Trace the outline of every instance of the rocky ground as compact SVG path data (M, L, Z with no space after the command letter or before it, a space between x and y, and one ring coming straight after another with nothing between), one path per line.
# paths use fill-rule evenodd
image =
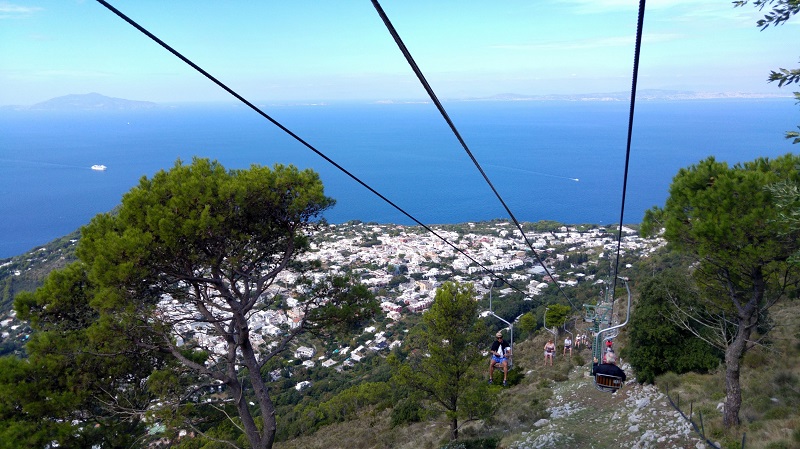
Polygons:
M554 393L549 406L550 418L539 420L531 431L523 433L515 440L502 445L510 449L588 448L630 448L635 449L654 448L705 449L709 447L692 429L690 424L671 406L666 396L652 385L641 385L631 381L614 394L596 390L586 367L577 367L570 372L569 380L554 384ZM631 373L630 366L624 366L626 372Z

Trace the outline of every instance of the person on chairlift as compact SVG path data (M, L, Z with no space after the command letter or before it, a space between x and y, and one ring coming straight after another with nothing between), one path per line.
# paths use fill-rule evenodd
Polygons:
M556 347L552 339L549 339L547 343L545 344L544 349L544 366L548 366L547 365L548 358L550 360L550 364L552 367L554 355L556 350Z
M494 341L491 347L491 356L489 372L489 383L493 383L493 373L496 364L502 367L504 375L503 382L503 386L506 386L507 382L508 366L508 359L511 354L511 349L509 344L504 341L501 332L496 332L496 341Z
M597 358L594 359L592 375L600 374L614 376L621 378L623 382L626 380L626 375L624 371L616 365L616 356L614 352L607 352L604 359L604 362L598 364Z

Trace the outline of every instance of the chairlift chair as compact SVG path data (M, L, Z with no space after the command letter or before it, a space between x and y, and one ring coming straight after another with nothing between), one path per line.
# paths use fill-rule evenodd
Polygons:
M624 386L624 382L621 377L611 375L596 373L594 376L594 382L596 389L600 391L613 393Z
M595 337L593 353L597 354L598 350L602 350L600 342L609 339L608 335L618 336L619 329L627 325L630 317L631 301L631 292L626 278L618 277L624 282L628 295L627 316L623 323L600 330ZM594 385L600 391L614 393L625 384L621 377L617 376L598 373L594 373L594 367L592 367L592 374L594 378ZM603 339L602 334L608 334ZM599 360L601 358L595 356Z

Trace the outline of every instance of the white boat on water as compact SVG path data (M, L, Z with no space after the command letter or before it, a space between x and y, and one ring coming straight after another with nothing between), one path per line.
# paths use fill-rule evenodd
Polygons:
M108 168L104 165L98 164L94 165L92 165L90 169L100 171L104 171Z

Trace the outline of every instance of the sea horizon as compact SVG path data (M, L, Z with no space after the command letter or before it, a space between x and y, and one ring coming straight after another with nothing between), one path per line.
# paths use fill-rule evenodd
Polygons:
M324 216L331 224L356 220L380 223L417 224L245 106L217 105L172 106L153 110L104 112L0 111L5 136L0 143L0 204L4 212L0 225L0 259L22 254L78 229L98 213L108 212L120 203L123 194L137 185L140 178L173 166L177 158L189 163L194 156L219 160L228 170L256 165L290 164L320 172L327 194L338 201ZM620 218L628 113L626 101L470 101L446 103L448 113L486 174L518 221L552 220L567 224L617 224ZM424 102L393 103L342 103L326 105L272 105L264 110L297 135L423 223L429 225L511 218L433 106ZM639 223L646 209L664 204L671 179L679 170L712 155L731 164L790 153L794 147L782 136L800 121L792 98L737 98L700 100L637 101L631 146L624 223ZM96 163L108 166L104 172L90 169Z

